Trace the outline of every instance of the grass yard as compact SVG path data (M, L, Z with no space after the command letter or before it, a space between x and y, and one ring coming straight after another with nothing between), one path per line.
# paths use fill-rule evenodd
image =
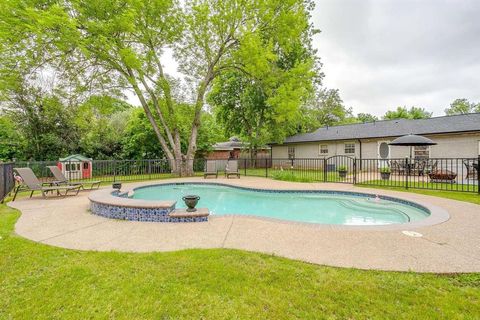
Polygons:
M469 184L451 183L436 183L424 181L420 181L412 179L412 180L408 182L409 189L428 189L434 191L448 191L465 192L469 192L478 194L478 187L473 182ZM366 180L361 182L357 183L357 186L362 185L368 186L372 185L375 187L390 187L398 189L405 189L406 183L405 181L391 180Z
M448 191L442 190L435 190L415 189L411 188L407 190L401 187L376 186L368 185L362 185L360 184L355 186L362 187L397 191L415 193L446 198L456 200L462 201L469 202L480 205L480 196L478 193L470 192Z
M264 168L259 168L257 169L246 169L247 176L253 176L266 177L272 178L276 180L291 181L296 182L321 182L325 181L325 175L323 171L316 170L296 169L289 169L289 168L282 170L269 168L267 173ZM334 182L350 181L354 178L350 175L344 179L340 178L338 172L333 171L331 172L327 172L327 181ZM242 175L244 174L244 170L240 170Z
M480 315L480 274L444 275L368 271L318 266L268 255L226 249L204 250L188 250L170 253L149 253L85 252L62 249L36 243L15 235L12 228L20 213L0 204L0 319L175 319L179 318L230 319L308 319L317 318L340 319L478 319Z

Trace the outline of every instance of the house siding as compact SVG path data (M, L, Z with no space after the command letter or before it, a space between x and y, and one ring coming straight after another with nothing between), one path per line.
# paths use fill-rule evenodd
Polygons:
M480 150L480 133L449 134L425 135L438 144L430 147L430 158L460 158L458 157L469 158L478 157ZM346 155L344 151L345 147L345 143L355 143L355 154L346 154L349 156L360 158L360 141L339 141L295 143L280 145L272 145L272 158L283 159L288 158L288 146L295 146L295 158L326 158L339 155ZM378 159L378 144L383 141L390 142L395 138L379 138L377 139L361 139L362 159ZM403 158L409 156L410 148L399 146L390 146L390 158ZM320 154L320 145L328 145L328 154Z

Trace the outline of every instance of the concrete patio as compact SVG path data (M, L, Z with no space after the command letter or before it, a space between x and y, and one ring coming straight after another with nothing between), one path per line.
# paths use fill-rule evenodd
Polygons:
M249 187L279 189L321 189L354 191L392 196L444 208L450 215L450 219L442 224L404 229L421 233L424 237L411 237L403 234L401 228L396 230L368 228L344 228L332 225L320 225L271 220L245 216L212 216L208 222L196 223L164 223L121 221L103 218L89 213L88 192L82 192L78 196L45 200L39 197L18 200L8 204L23 212L14 229L18 235L45 244L66 248L84 250L139 252L168 251L196 248L232 248L271 254L318 264L366 269L448 273L457 272L480 272L480 206L474 204L410 193L361 188L344 184L306 183L293 183L253 177L243 177L239 179L212 179L207 181ZM200 178L148 181L149 184L179 181L206 181ZM128 184L132 187L137 184Z

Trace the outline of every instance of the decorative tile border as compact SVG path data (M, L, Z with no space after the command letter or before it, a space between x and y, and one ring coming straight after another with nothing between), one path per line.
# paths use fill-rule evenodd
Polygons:
M185 222L201 222L208 221L208 216L202 217L170 217L169 213L173 211L175 207L169 208L144 208L126 207L118 205L105 204L92 201L90 207L92 213L106 218L115 219L134 221L157 222L168 222L172 223Z

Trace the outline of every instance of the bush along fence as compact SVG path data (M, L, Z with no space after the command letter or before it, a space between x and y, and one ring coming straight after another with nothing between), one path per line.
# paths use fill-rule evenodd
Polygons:
M286 159L272 158L250 159L217 159L213 160L201 159L193 160L194 175L203 176L208 162L214 162L214 167L219 173L219 177L223 176L225 170L231 161L235 161L240 175L266 177L281 180L304 182L325 182L346 183L371 186L376 186L438 190L480 193L479 187L480 183L479 170L480 156L476 158L439 158L417 159L402 158L394 159L362 159L345 156L335 156L328 158L318 158ZM0 200L14 187L14 167L30 167L42 182L46 182L54 180L48 166L60 166L66 178L72 181L87 181L100 180L106 183L161 179L173 177L171 161L164 159L146 159L142 160L96 160L85 162L68 161L60 164L56 161L37 161L9 163L0 164Z

